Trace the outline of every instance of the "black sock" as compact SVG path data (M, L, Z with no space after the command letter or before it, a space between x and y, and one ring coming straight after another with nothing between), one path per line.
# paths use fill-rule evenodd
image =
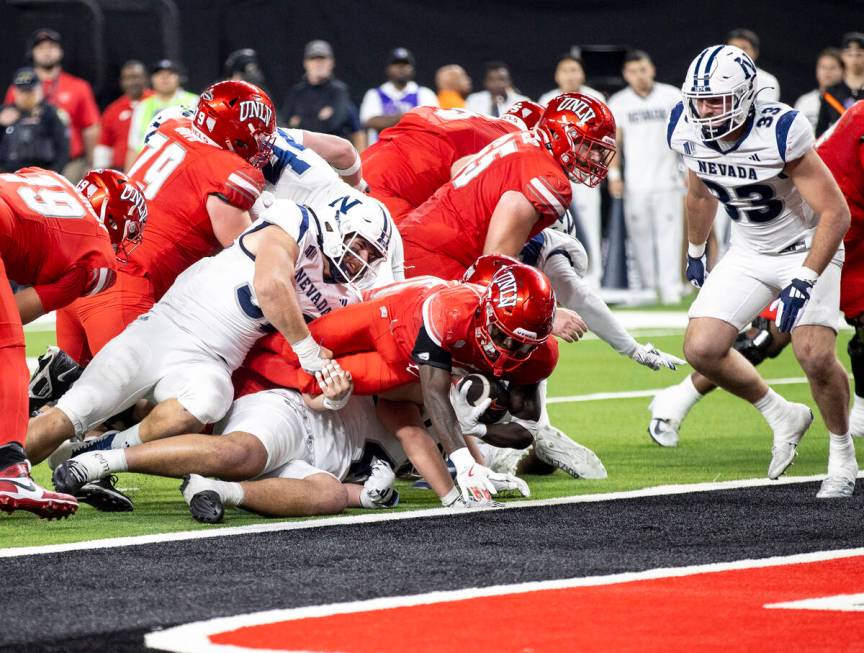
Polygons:
M27 459L26 458L23 447L19 442L12 442L0 447L0 469L4 469L12 465L23 462Z

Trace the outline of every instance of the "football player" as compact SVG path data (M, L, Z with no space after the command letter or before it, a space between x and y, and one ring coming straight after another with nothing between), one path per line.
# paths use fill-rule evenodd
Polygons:
M434 275L447 279L460 279L467 268L482 254L497 253L516 256L529 239L562 217L571 200L570 179L594 187L605 178L609 162L615 151L615 122L607 107L597 99L577 93L568 93L552 99L534 131L519 132L500 138L479 152L427 201L399 223L404 243L407 276Z
M390 442L389 452L399 447L376 419L376 407L370 397L351 397L351 378L333 361L317 374L324 391L315 401L293 390L271 389L237 398L226 416L214 426L214 435L189 434L145 443L124 449L90 451L77 455L59 466L56 475L70 493L111 473L132 472L187 478L181 489L195 520L212 524L222 520L225 506L241 506L250 511L273 516L290 516L335 514L349 507L383 508L395 506L399 495L392 487L395 477L390 465L382 461L375 461L365 485L342 484L354 460L360 459L366 441ZM328 409L325 400L330 406L339 405L339 410ZM223 480L203 478L210 475Z
M234 396L230 374L239 367L252 345L267 331L274 328L285 338L303 369L313 372L322 369L330 355L312 338L305 323L339 306L361 299L359 286L370 282L385 260L387 249L384 215L379 209L363 215L339 205L332 214L318 217L306 208L280 199L229 247L213 257L205 258L186 270L156 305L111 342L93 359L69 391L58 400L57 405L31 420L26 447L32 459L41 460L68 438L81 435L144 397L158 404L140 423L119 432L111 431L80 446L81 450L119 448L178 434L195 432L225 416Z
M849 342L848 349L855 385L855 391L850 418L850 431L853 436L864 437L864 337L862 333L862 316L864 309L864 275L861 250L864 245L864 154L864 102L852 106L817 147L817 152L828 167L840 187L851 211L851 226L844 238L846 256L841 273L840 294L840 307L848 323L855 328L855 334ZM703 376L695 373L678 384L665 389L656 395L651 404L652 418L648 432L654 440L664 446L676 446L678 439L678 431L685 417L696 403L716 386ZM779 334L772 323L776 316L766 311L755 320L751 328L736 340L736 346L755 366L767 357L776 357L789 342L789 334Z
M27 323L46 312L58 309L78 297L94 295L103 291L114 282L116 265L115 250L122 255L138 244L147 214L146 203L138 187L121 173L103 170L91 171L79 185L80 192L59 174L37 168L25 168L14 173L0 175L0 335L0 368L3 378L0 390L0 509L10 512L19 509L31 511L42 517L61 517L74 513L78 506L74 497L46 491L32 481L22 445L29 414L27 403L27 370L22 323ZM12 295L10 280L31 286Z
M442 186L450 180L453 172L465 158L475 154L498 138L512 132L533 129L543 112L541 105L528 101L519 101L498 120L463 109L443 109L427 106L414 108L403 115L397 124L381 132L378 141L362 153L364 178L370 187L369 193L386 205L397 222L428 199Z
M509 446L497 438L517 438L522 446L529 444L538 419L537 384L553 372L558 358L557 340L550 337L555 310L555 295L545 276L533 268L517 264L499 269L487 288L428 277L418 278L372 291L363 303L326 315L309 325L314 338L331 351L343 369L349 372L359 395L380 394L419 382L422 402L431 419L439 442L456 467L458 488L454 488L432 440L417 442L415 448L400 438L408 456L447 506L459 498L460 489L465 501L489 502L500 479L476 462L466 446L463 434L493 437L500 446ZM449 398L451 374L455 368L508 379L517 425L522 429L505 431L478 423L479 413L469 414L460 425ZM269 387L273 384L317 396L321 391L315 377L304 372L282 338L268 337L267 351L259 348L246 359L240 393ZM423 428L418 413L413 427ZM419 431L409 428L413 441ZM424 455L421 462L415 454L418 450Z
M689 172L687 201L688 239L687 279L701 290L690 309L684 349L689 364L713 382L755 405L773 430L772 456L768 469L769 479L779 478L794 460L798 444L814 418L808 406L787 401L769 388L750 362L732 347L739 332L773 299L777 308L776 324L781 332L791 332L793 349L805 373L830 435L828 474L817 495L822 498L851 496L858 469L848 423L849 381L834 352L839 315L840 276L843 257L842 240L850 222L849 210L837 183L814 149L812 131L805 117L782 103L760 101L756 96L756 66L750 58L737 47L716 45L703 50L691 63L682 88L684 101L672 110L667 133L670 146L682 155ZM708 276L705 269L705 245L719 200L733 222L733 245Z
M143 185L149 209L148 228L140 245L129 256L118 272L118 281L109 292L77 302L70 310L59 314L57 322L58 344L61 350L74 353L79 363L84 363L141 314L146 313L165 293L180 273L199 260L229 246L250 224L249 210L260 195L264 182L260 169L269 161L275 134L275 109L269 97L256 87L241 80L216 83L203 92L193 118L167 119L149 139L129 171L129 177Z

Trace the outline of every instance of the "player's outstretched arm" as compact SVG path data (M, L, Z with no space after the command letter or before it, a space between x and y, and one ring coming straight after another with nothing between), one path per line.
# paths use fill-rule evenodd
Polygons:
M357 187L362 178L361 160L358 152L351 142L338 136L303 130L303 145L311 149L324 159L339 175L344 181L353 187Z
M812 149L801 158L787 164L785 171L789 176L805 201L819 217L819 222L814 235L810 252L804 262L804 267L808 268L818 275L822 273L834 256L851 222L849 209L840 189L828 168L815 151Z
M527 242L532 228L539 218L540 214L531 202L521 192L509 190L505 192L499 200L491 217L484 247L483 254L501 254L516 257Z

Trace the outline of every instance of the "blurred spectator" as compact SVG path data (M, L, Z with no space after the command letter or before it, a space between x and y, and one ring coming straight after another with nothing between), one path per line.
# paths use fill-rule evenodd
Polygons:
M405 112L418 106L439 106L436 94L431 89L419 86L414 80L415 72L415 60L413 54L405 48L399 47L391 52L386 61L385 74L388 81L380 86L369 90L365 93L360 109L360 120L363 126L369 130L369 144L377 140L377 132L396 124Z
M506 63L499 61L485 63L484 70L484 90L469 95L466 99L465 107L470 110L494 117L501 117L515 102L529 99L514 90L509 69Z
M756 63L760 53L760 40L757 34L751 30L742 28L731 30L727 36L727 44L740 48ZM780 101L780 86L776 77L757 66L756 91L758 98L762 101Z
M604 101L604 96L598 91L585 85L586 77L582 60L570 54L566 54L559 59L555 72L555 81L558 87L540 96L539 103L545 106L553 98L567 92L580 92Z
M840 118L845 111L853 104L864 97L864 33L852 32L843 35L841 56L845 67L843 79L840 83L826 89L822 96L816 128L816 136L818 137Z
M11 172L23 167L37 166L60 172L68 161L69 149L68 130L55 107L44 101L44 94L37 74L33 68L28 67L17 70L13 84L13 103L0 106L0 171Z
M666 129L671 111L681 100L681 92L677 87L655 82L655 68L647 52L635 50L625 56L622 72L628 87L611 96L608 105L616 120L618 149L608 175L610 196L624 198L624 212L628 236L643 288L656 291L662 304L672 304L680 301L682 290L683 197L684 179L679 168L679 157L667 146ZM621 157L623 152L624 172L622 180Z
M840 83L843 79L844 65L840 50L836 48L827 48L818 55L815 72L818 88L811 91L801 96L796 100L794 108L807 117L815 131L817 123L822 95L827 89Z
M48 28L39 28L29 38L29 48L34 68L42 86L45 101L55 106L69 126L69 161L62 173L75 184L92 164L93 152L99 137L99 112L90 84L84 80L62 71L62 62L64 54L61 34ZM13 104L13 89L10 85L5 98L5 104Z
M181 86L183 74L181 64L166 58L157 62L152 68L150 80L153 94L141 100L133 112L130 125L125 170L129 168L142 147L149 126L156 114L168 107L181 106L192 108L197 105L198 96L185 90Z
M472 87L471 79L461 66L454 64L449 64L438 69L435 80L439 105L445 109L465 107L465 99L470 92Z
M153 93L147 87L148 83L147 70L142 62L135 60L129 60L122 66L120 73L120 85L123 95L109 105L102 114L100 140L94 151L93 165L97 168L111 168L124 170L128 146L129 132L133 112L141 100L148 97Z
M223 78L231 80L239 80L248 82L264 89L266 85L266 81L260 66L257 53L254 49L248 48L234 50L225 60Z
M289 91L279 109L282 123L292 128L302 129L336 135L350 139L359 151L365 147L365 135L362 130L355 105L351 101L348 88L343 82L333 77L335 62L333 52L329 42L322 40L313 40L305 45L303 65L305 72L303 80L293 86Z

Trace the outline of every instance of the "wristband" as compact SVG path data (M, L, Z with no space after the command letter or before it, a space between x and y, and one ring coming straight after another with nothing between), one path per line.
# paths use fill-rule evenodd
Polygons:
M348 392L345 397L339 400L332 399L325 396L323 399L323 404L326 409L333 411L340 410L345 407L350 399L352 393Z
M292 349L302 364L303 360L317 359L320 355L320 347L318 344L310 334L304 338L291 344Z
M688 242L688 255L692 258L699 259L704 255L706 247L706 243L702 243L701 245L697 245Z
M344 177L352 175L360 170L362 164L361 159L355 148L354 148L354 162L348 168L342 169L333 166L333 170L341 177Z
M468 468L477 463L467 447L462 447L455 450L448 455L450 459L458 470L463 470Z
M819 274L810 268L803 266L795 273L793 278L797 278L809 283L814 284L819 279Z
M619 168L609 168L607 175L607 180L611 182L616 182L621 180L622 176L621 172Z
M454 486L446 495L440 498L441 503L444 507L448 507L452 506L455 502L459 500L461 496L461 493L458 488Z

